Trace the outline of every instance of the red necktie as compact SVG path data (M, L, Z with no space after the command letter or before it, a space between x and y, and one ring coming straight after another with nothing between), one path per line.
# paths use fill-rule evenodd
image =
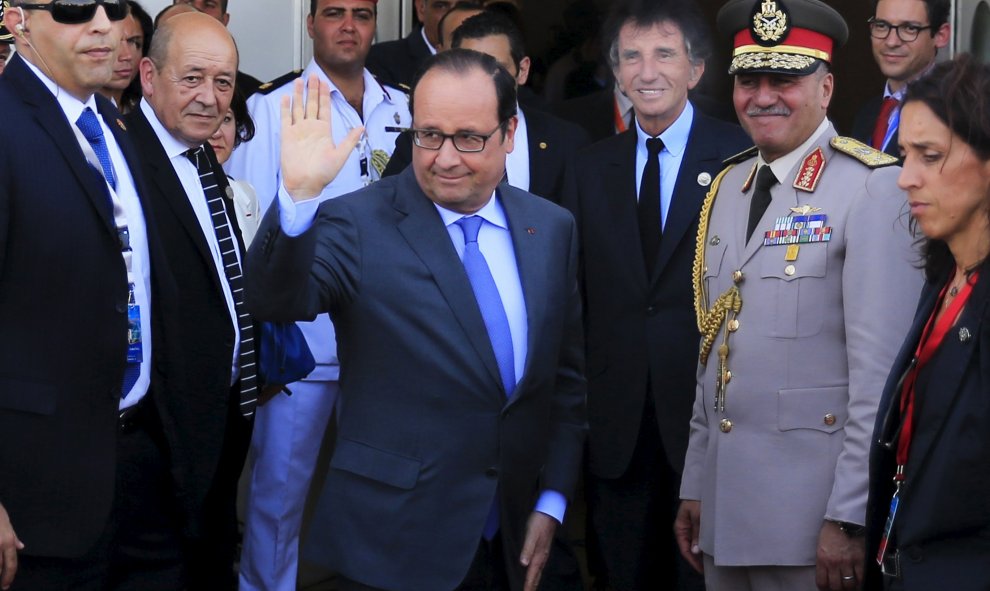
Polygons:
M895 97L887 97L883 100L875 126L872 138L872 147L878 150L882 150L884 140L888 130L890 115L900 102Z

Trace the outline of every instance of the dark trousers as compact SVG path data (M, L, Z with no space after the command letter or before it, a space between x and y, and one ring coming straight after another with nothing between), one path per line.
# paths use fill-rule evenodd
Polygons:
M167 445L159 417L150 393L140 404L140 410L133 420L121 427L118 439L117 484L114 512L116 526L111 546L111 563L108 589L119 591L173 591L183 589L185 584L181 547L181 518L171 477Z
M510 591L505 568L505 559L500 535L496 535L491 541L481 540L474 558L464 579L454 591ZM337 582L337 591L383 591L381 590L340 576Z
M634 452L626 472L617 479L604 479L589 475L588 508L598 547L606 568L609 586L617 591L651 591L659 589L704 590L704 581L679 555L672 529L679 501L680 476L669 464L658 429L652 396L648 394Z
M239 384L232 388L222 453L218 469L204 503L202 537L185 541L185 562L188 591L236 591L238 583L235 567L239 538L236 505L238 481L243 468L250 443L253 420L245 419L239 409Z

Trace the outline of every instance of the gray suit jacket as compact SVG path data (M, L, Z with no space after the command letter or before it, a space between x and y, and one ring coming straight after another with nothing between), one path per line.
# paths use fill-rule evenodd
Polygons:
M909 327L922 280L907 223L904 195L896 186L899 167L873 169L829 146L835 132L830 128L807 154L820 147L826 162L815 191L807 192L792 186L803 170L802 162L772 190L773 200L748 244L745 238L752 188L743 190L755 164L755 157L731 169L723 178L711 214L705 244L704 281L707 307L735 283L742 299L738 330L729 335L728 367L732 375L727 387L725 412L714 412L714 394L719 362L717 350L725 338L723 323L707 365L699 365L697 392L681 489L681 498L701 500L701 548L720 565L814 565L817 540L824 518L864 523L869 442L881 393L898 345ZM821 209L832 229L831 241L801 245L797 260L785 261L787 246L763 246L762 232L773 229L774 220L805 204ZM742 272L741 281L734 283L735 272Z
M294 239L279 231L277 204L267 214L247 258L246 299L257 318L298 321L329 311L336 327L341 366L338 440L307 547L309 557L363 584L398 590L432 590L457 587L473 559L492 500L500 494L501 529L512 588L521 588L524 573L518 564L527 519L541 490L552 489L570 495L575 487L585 435L583 363L579 299L576 282L577 235L572 217L560 207L503 184L497 189L509 223L525 299L528 321L528 353L524 372L512 397L507 400L481 314L462 264L433 203L421 192L411 169L355 193L322 203L312 229Z

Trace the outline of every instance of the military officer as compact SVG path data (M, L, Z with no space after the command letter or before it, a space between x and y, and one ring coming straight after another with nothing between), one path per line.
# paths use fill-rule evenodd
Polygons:
M248 102L256 127L255 138L234 151L227 165L232 177L249 182L256 190L263 213L276 197L281 180L280 163L280 103L283 96L292 95L293 81L301 75L306 80L315 74L331 91L331 123L333 138L338 146L352 129L365 127L360 142L334 180L320 193L323 200L349 193L380 179L394 148L397 132L386 132L386 128L411 126L407 95L400 90L380 84L364 66L375 31L377 0L311 0L307 23L315 57L302 72L295 71L263 86ZM240 589L293 590L296 585L298 545L303 507L324 432L336 400L339 374L334 327L325 313L312 322L299 323L318 366L305 380L290 386L293 396L278 395L258 410L251 448L255 462L251 479L240 573Z
M836 133L825 114L835 87L830 68L833 51L847 39L848 27L836 10L817 0L731 0L718 12L718 28L735 40L729 73L734 75L733 101L739 120L757 146L733 158L712 185L702 210L694 269L695 303L702 338L697 389L675 530L683 556L705 574L707 589L852 590L861 583L869 442L880 395L899 341L909 326L922 277L913 266L912 238L904 213L905 197L898 189L896 159Z

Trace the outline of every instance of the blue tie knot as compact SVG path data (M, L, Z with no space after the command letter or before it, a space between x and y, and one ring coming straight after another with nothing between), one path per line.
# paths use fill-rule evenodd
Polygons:
M464 235L465 244L477 242L480 228L484 220L479 216L466 216L456 222L461 228Z
M81 130L83 134L90 143L103 141L103 132L98 120L92 110L87 107L80 116L76 123L77 127Z

